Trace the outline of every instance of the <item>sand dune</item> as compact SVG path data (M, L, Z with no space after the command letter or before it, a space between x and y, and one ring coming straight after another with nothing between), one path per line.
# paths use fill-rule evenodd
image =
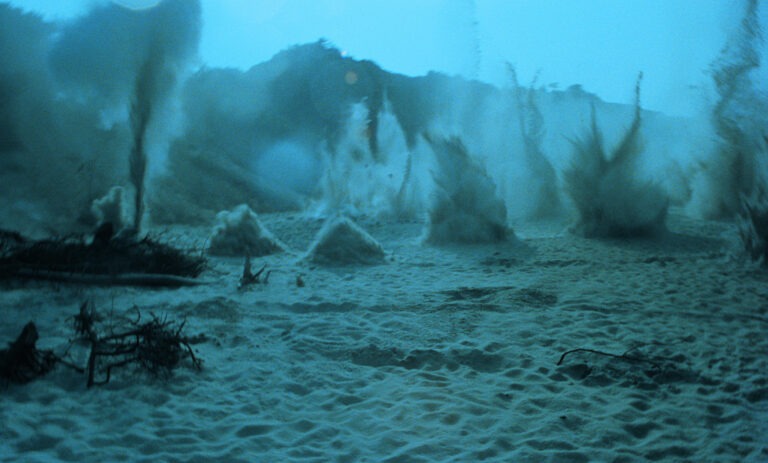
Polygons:
M84 299L91 299L103 313L130 314L133 307L187 319L187 333L208 335L195 349L205 365L202 372L180 367L168 381L120 370L107 385L86 389L84 376L59 367L47 376L27 385L3 387L0 402L0 461L149 461L467 462L472 461L537 462L768 461L768 274L752 271L729 255L729 237L736 233L733 223L695 221L672 213L666 238L635 241L586 240L566 233L563 224L515 225L518 241L496 245L431 247L420 244L421 225L359 222L386 250L385 264L373 266L316 266L289 252L253 260L273 271L269 284L236 290L243 263L240 258L212 258L204 276L211 285L171 290L81 287L50 283L5 283L0 296L3 313L0 340L11 341L26 322L34 320L41 334L38 346L64 352L70 336L70 318ZM263 214L260 220L293 250L307 249L323 223L288 214ZM203 242L207 229L175 229L191 242ZM623 357L580 351L561 356L572 349L590 349ZM295 285L297 274L302 274L307 286Z

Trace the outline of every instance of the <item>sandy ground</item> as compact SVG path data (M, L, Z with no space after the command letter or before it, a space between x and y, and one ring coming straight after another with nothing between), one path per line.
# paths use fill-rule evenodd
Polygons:
M322 268L299 260L322 223L295 215L262 215L262 222L295 251L254 260L256 269L265 263L273 272L268 284L237 291L243 261L237 258L210 258L204 286L171 290L84 287L42 282L5 283L0 294L0 340L12 341L27 321L36 321L41 338L37 346L63 352L71 335L71 317L87 298L104 314L131 315L134 309L187 319L186 334L206 334L209 340L194 346L205 367L200 373L183 364L168 381L120 369L107 385L86 389L84 376L60 367L32 384L0 388L0 460L7 462L203 461L420 462L641 462L645 461L766 462L768 453L768 273L754 271L729 255L734 224L697 221L673 214L668 222L671 232L665 239L627 242L587 240L570 235L562 224L517 225L519 241L499 246L426 247L419 244L420 225L359 222L387 250L387 264L368 267ZM209 229L171 229L167 235L202 245ZM586 351L569 353L558 367L561 356L572 349L588 349L627 357L619 358ZM295 285L299 273L307 285Z

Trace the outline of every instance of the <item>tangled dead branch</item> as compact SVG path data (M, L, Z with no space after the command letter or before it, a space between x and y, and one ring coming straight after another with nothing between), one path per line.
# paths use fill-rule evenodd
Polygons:
M691 384L713 381L700 372L696 371L685 355L668 350L671 344L654 342L640 344L621 354L616 354L588 348L577 348L564 352L557 363L561 374L576 380L583 380L586 385L600 386L612 383L617 383L623 386L650 390L665 386L676 388L682 384ZM592 354L591 362L584 359L566 366L565 361L570 354ZM640 350L643 346L663 349L665 355L651 355ZM691 342L686 337L678 342Z
M0 350L0 380L22 384L27 383L48 373L59 363L80 373L87 373L87 387L105 384L110 381L113 369L132 366L155 377L169 378L173 370L179 366L184 359L190 359L193 367L199 370L203 367L201 362L194 353L191 344L204 341L204 336L190 338L183 334L185 321L178 322L154 315L147 321L142 321L142 316L138 309L136 319L125 322L123 329L116 328L111 319L105 331L102 327L103 317L97 314L90 302L83 302L78 313L72 317L76 338L71 341L70 347L75 343L84 343L90 347L87 366L83 368L65 359L67 355L59 356L50 350L40 350L35 347L39 337L37 329L33 321L27 324L18 338L6 349Z
M133 364L152 375L167 378L183 359L190 358L194 368L201 370L201 362L195 355L190 343L196 341L183 335L185 321L177 322L152 314L150 321L142 322L142 314L137 309L137 317L135 321L129 321L125 330L117 331L113 328L103 336L98 333L97 324L100 320L90 303L86 302L81 305L80 312L73 318L75 331L80 337L90 343L91 347L87 368L87 386L107 384L110 380L113 369ZM102 374L104 379L96 380L96 374Z

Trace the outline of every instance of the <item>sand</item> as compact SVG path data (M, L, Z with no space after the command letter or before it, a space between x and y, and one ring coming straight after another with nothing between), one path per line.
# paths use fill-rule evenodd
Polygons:
M122 369L107 385L86 389L84 376L60 367L34 383L4 387L0 396L0 461L262 462L643 462L647 461L768 462L768 273L755 271L730 255L735 224L692 220L673 212L669 219L670 234L663 239L631 241L586 240L567 233L564 223L515 224L516 241L494 245L429 247L420 243L421 225L357 221L387 250L386 263L374 266L316 266L289 252L253 259L254 268L272 269L269 284L236 290L243 266L241 258L212 258L204 277L210 285L170 290L86 287L42 282L4 283L0 295L0 342L12 341L27 321L36 321L41 338L37 346L63 352L71 335L71 317L86 298L104 313L130 314L133 307L187 320L186 333L209 335L195 350L205 364L201 373L183 365L167 381ZM263 214L262 223L293 250L307 250L322 222L293 214ZM210 229L174 228L166 232L202 244ZM619 358L584 351L571 353L557 366L564 352L580 348L627 356ZM307 285L295 285L300 273Z

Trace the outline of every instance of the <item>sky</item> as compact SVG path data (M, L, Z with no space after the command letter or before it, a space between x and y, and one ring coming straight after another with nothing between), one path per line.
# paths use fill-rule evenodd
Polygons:
M557 84L561 89L576 84L608 101L630 103L634 97L634 85L638 72L644 72L642 106L676 115L694 115L711 96L708 68L724 44L729 32L738 24L743 8L733 0L254 0L202 0L203 27L200 51L203 65L246 69L293 45L325 38L353 58L373 60L388 71L420 76L432 70L461 75L500 85L509 85L506 62L514 65L523 84L536 80L538 85ZM49 19L66 19L85 13L91 4L110 0L11 0L13 4L37 12ZM135 8L150 7L160 0L111 0ZM764 32L768 33L768 1L760 6ZM763 46L763 70L760 77L768 84L768 54Z

